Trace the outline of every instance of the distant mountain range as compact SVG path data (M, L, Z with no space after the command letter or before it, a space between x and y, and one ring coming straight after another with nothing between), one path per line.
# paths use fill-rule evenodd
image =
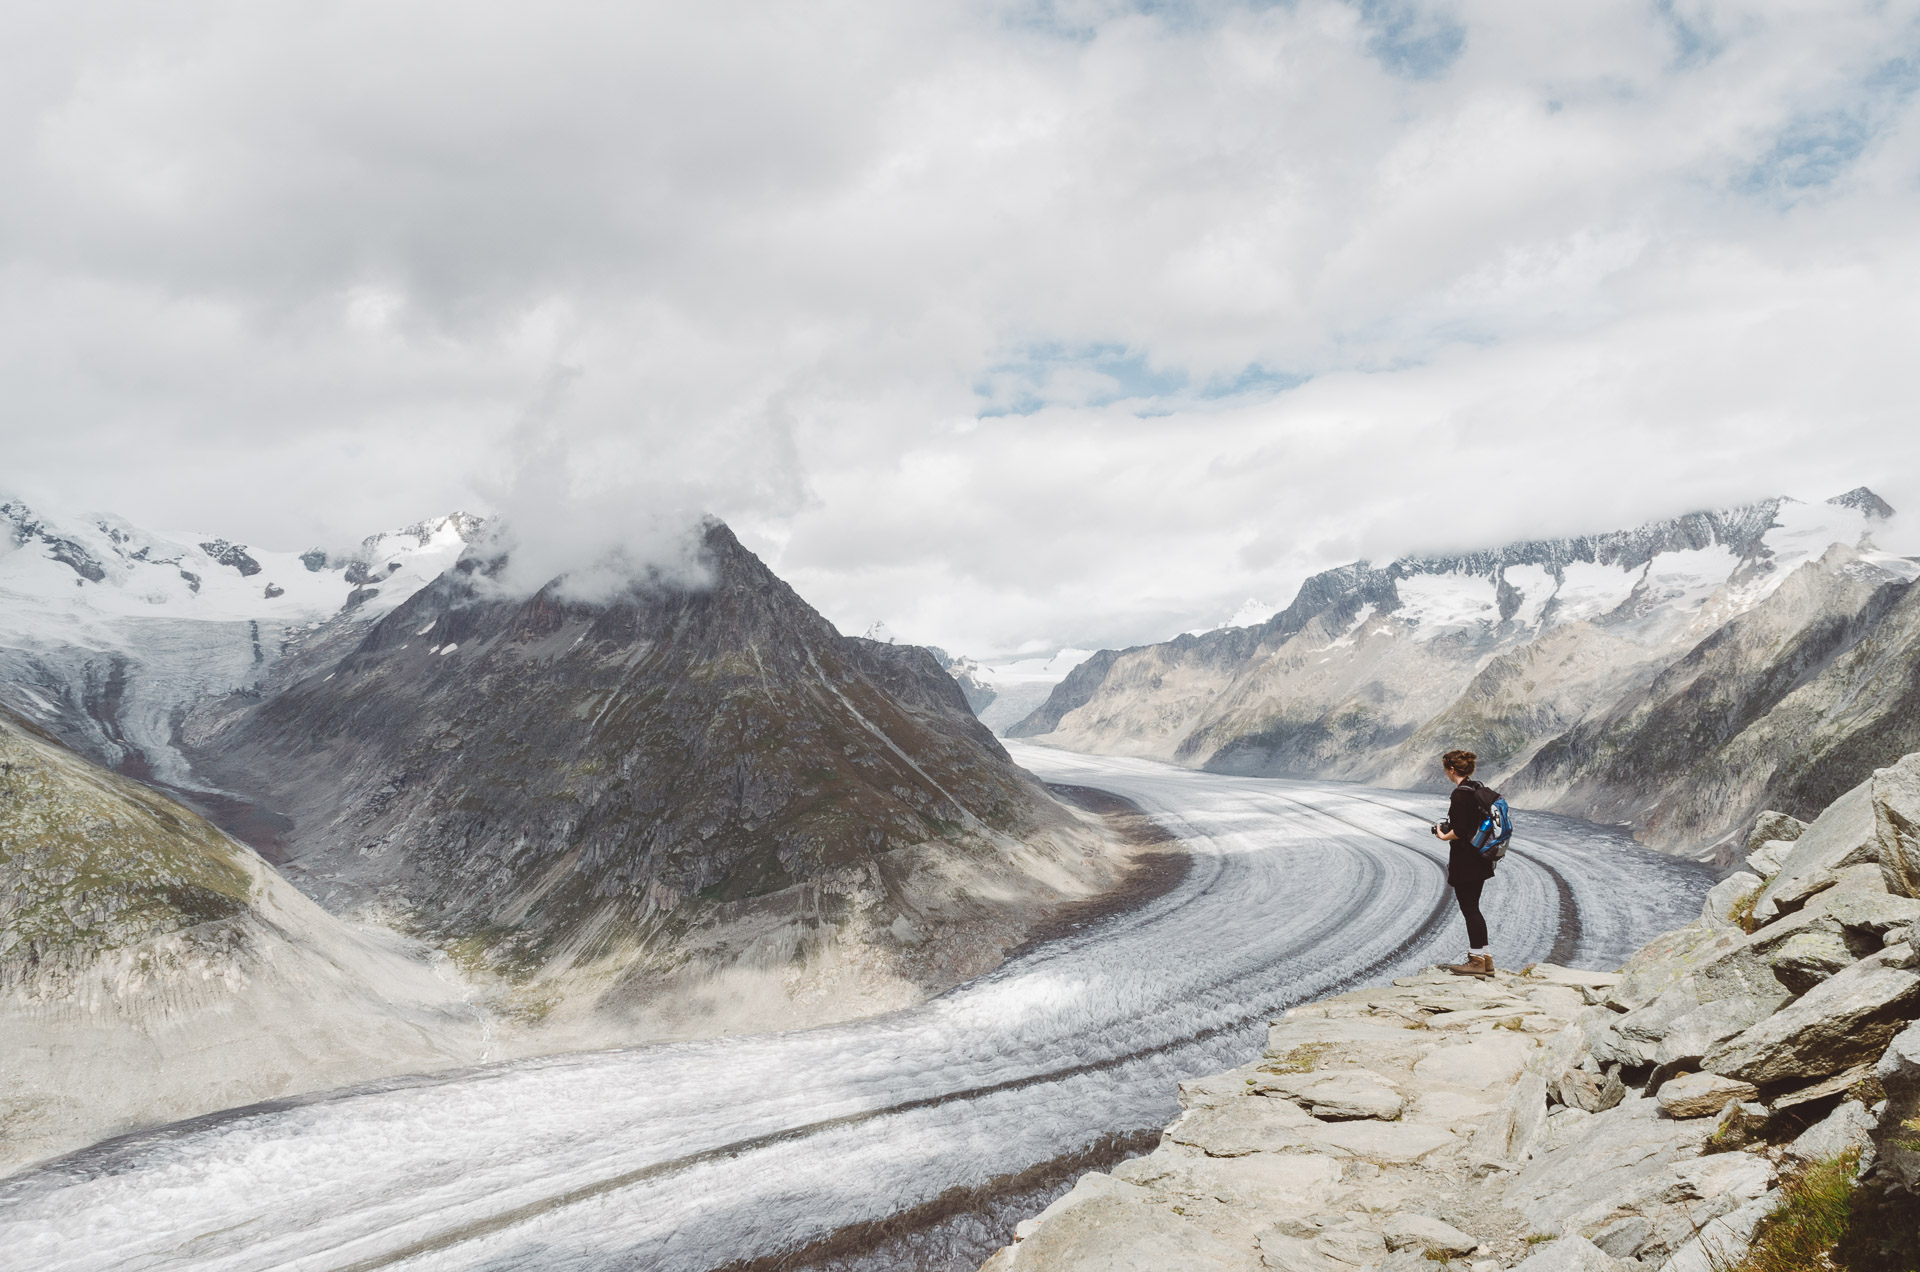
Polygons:
M1521 543L1486 552L1347 565L1309 578L1290 605L1260 625L1190 634L1160 644L1099 652L1077 667L1009 735L1095 753L1151 756L1217 771L1335 778L1438 787L1437 754L1457 746L1478 752L1484 774L1520 803L1632 826L1654 846L1710 857L1766 806L1809 817L1878 766L1920 746L1920 562L1878 551L1871 533L1894 510L1863 487L1819 504L1779 497L1736 508L1698 512L1614 533Z

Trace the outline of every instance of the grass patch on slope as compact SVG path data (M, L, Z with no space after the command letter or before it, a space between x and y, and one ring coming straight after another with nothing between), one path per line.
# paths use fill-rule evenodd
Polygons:
M1813 1165L1785 1182L1781 1204L1761 1222L1749 1252L1727 1272L1801 1272L1838 1267L1831 1259L1831 1251L1850 1232L1858 1154L1853 1151Z
M0 979L30 972L45 959L85 958L162 934L233 916L245 909L252 884L232 845L208 823L158 794L103 769L0 719Z
M1807 1167L1783 1183L1781 1204L1760 1223L1748 1253L1736 1261L1713 1260L1716 1272L1920 1272L1920 1201L1860 1185L1856 1178L1859 1153L1852 1151Z

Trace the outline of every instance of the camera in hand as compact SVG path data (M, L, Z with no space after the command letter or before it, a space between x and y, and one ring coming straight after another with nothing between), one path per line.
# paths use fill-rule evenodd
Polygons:
M1430 827L1430 832L1437 837L1443 836L1453 830L1449 821L1444 819Z

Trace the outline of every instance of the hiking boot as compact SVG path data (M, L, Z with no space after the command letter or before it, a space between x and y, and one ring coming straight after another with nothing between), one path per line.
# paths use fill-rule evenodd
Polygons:
M1457 975L1491 978L1495 971L1492 959L1489 955L1474 955L1470 954L1464 962L1459 964L1442 965L1442 969Z

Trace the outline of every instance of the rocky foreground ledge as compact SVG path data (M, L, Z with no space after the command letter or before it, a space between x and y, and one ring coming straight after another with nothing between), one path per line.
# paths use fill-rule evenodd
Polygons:
M1788 1200L1795 1177L1832 1162L1897 1220L1871 1239L1898 1253L1920 1198L1920 754L1911 755L1844 795L1810 825L1770 812L1755 824L1746 864L1710 892L1701 920L1651 941L1614 974L1541 965L1471 981L1434 971L1295 1008L1271 1026L1267 1049L1255 1064L1180 1085L1183 1112L1152 1153L1083 1177L983 1265L981 1272L1370 1272L1413 1272L1455 1259L1475 1272L1731 1272Z

